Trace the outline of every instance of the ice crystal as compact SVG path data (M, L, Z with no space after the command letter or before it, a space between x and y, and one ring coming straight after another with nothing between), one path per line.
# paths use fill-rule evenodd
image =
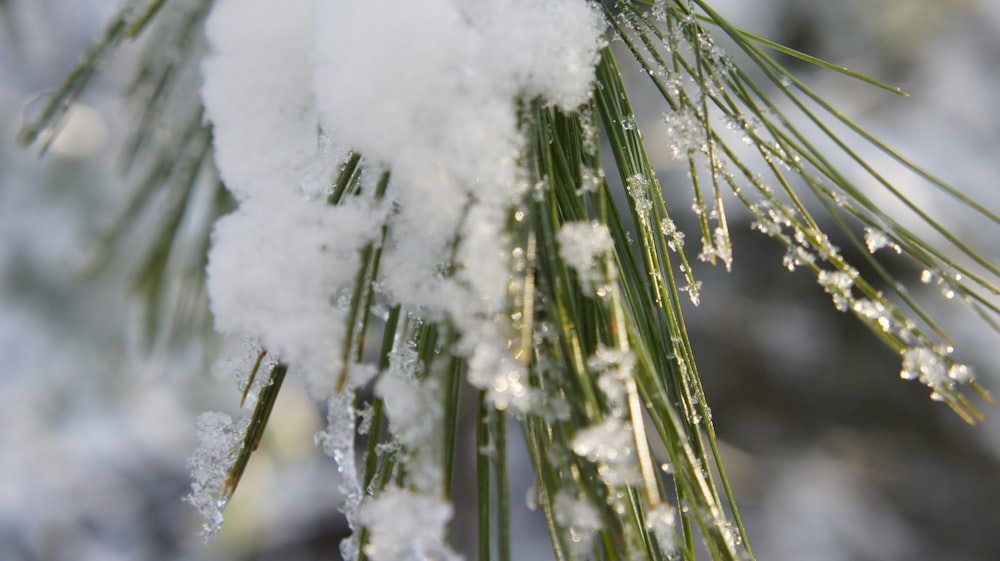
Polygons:
M588 366L593 372L598 373L598 386L607 397L612 407L612 412L621 415L625 413L627 383L632 377L636 359L631 352L610 348L603 346L599 346L594 355L588 359Z
M955 363L950 366L948 372L948 377L958 383L965 384L969 383L975 380L975 375L972 367L965 364Z
M398 370L385 373L375 385L375 394L383 399L386 414L389 419L392 433L405 448L408 473L415 489L427 492L438 492L441 484L440 447L438 429L443 413L441 403L440 384L437 378L430 376L419 379L412 377L408 371Z
M719 530L726 544L731 551L735 551L738 546L742 544L742 536L737 526L731 520L725 520L720 522L719 523Z
M851 292L854 282L854 278L851 274L841 271L830 271L824 270L819 272L818 277L819 284L823 287L825 292L831 295L835 306L840 311L847 311L850 307L852 296Z
M389 488L369 500L362 506L360 520L367 529L369 538L363 552L373 561L459 561L461 556L452 551L446 542L447 525L452 516L452 505L438 496L411 493L403 489Z
M911 380L916 379L933 390L948 383L948 367L941 355L932 349L925 347L915 347L904 350L902 354L903 360L900 375L903 379Z
M220 412L206 412L199 416L196 423L196 434L201 444L187 463L192 475L192 492L183 499L194 506L203 516L203 522L201 534L207 542L215 538L223 522L222 512L229 499L230 489L226 488L228 475L243 444L243 439L249 420L245 418L235 425L230 415Z
M340 475L338 479L338 488L345 498L344 504L339 508L346 516L350 528L355 532L358 528L358 520L361 503L364 493L357 470L354 446L357 414L354 406L355 392L348 390L332 396L328 401L327 424L326 430L315 433L314 440L315 444L322 447L324 453L335 460ZM351 561L356 558L356 544L351 540L344 540L341 544L341 553L344 560Z
M667 21L668 8L665 0L656 0L651 10L652 15L656 21L663 22Z
M700 290L702 286L702 281L696 281L683 286L679 287L678 291L687 293L693 305L698 307L700 304Z
M609 230L606 226L596 221L591 222L569 222L564 224L557 234L557 240L559 244L559 253L565 263L576 271L585 291L592 292L595 286L599 285L608 280L601 263L614 249L614 243Z
M874 254L879 249L887 247L899 255L902 251L900 246L891 240L885 232L871 227L866 227L864 231L865 242L869 252Z
M242 406L248 408L253 408L262 389L271 383L271 379L268 373L277 365L278 361L264 350L257 341L245 336L242 341L241 350L233 353L220 360L214 367L215 371L225 376L234 378L239 391L245 393L246 397ZM251 378L256 364L256 371Z
M822 232L814 231L812 234L816 248L817 255L823 260L829 260L838 256L840 251L838 247L832 244L826 234Z
M674 222L668 218L662 218L660 225L661 232L667 240L667 244L670 250L677 252L681 251L684 246L684 242L685 234L677 228Z
M372 423L374 419L374 407L372 403L368 402L363 405L358 411L358 424L357 428L358 434L364 435L368 434L371 429Z
M476 347L469 361L468 379L471 385L487 391L486 397L493 406L501 411L511 409L518 413L533 412L535 407L544 400L539 391L529 386L527 369L510 351L492 344L482 343Z
M649 511L646 515L646 527L655 538L662 553L668 558L672 558L676 555L678 548L678 540L676 531L674 527L676 516L676 510L671 506L664 503Z
M571 556L575 558L585 558L591 550L593 538L603 527L599 510L584 497L577 497L571 492L564 489L557 493L553 502L553 511L557 523L567 531Z
M949 271L935 271L924 269L921 273L920 279L922 283L927 284L935 283L938 286L941 294L945 299L952 299L957 295L957 291L963 277L960 273L952 273Z
M646 177L641 174L634 174L626 179L626 191L633 200L633 205L640 221L647 224L649 220L649 214L652 210L653 204L649 197L649 182Z
M630 426L617 417L609 417L600 423L579 431L572 440L572 449L578 455L584 457L597 465L598 474L608 486L614 487L638 482L640 478L635 456L633 434Z
M710 261L714 263L716 259L722 261L727 271L731 271L733 258L732 253L732 248L728 230L724 227L719 226L713 230L713 237L711 242L702 238L703 249L699 256L700 261Z
M864 299L856 299L852 306L853 311L861 317L874 322L886 333L891 331L893 324L893 318L891 312L886 308L884 304L876 300Z
M781 226L773 221L768 219L760 219L752 222L750 227L770 237L776 237L780 235L782 231Z
M785 256L783 256L782 263L788 271L794 272L798 267L814 263L816 259L816 256L800 246L792 246L787 249Z
M423 366L419 359L418 353L409 346L392 350L388 355L389 367L388 375L404 379L415 379L423 370Z
M530 511L534 512L538 510L539 506L539 493L537 481L534 481L528 488L525 493L525 505L528 509Z
M697 152L707 150L706 145L707 139L705 126L697 111L689 105L684 105L676 111L664 113L663 120L666 126L667 144L674 158L686 158Z

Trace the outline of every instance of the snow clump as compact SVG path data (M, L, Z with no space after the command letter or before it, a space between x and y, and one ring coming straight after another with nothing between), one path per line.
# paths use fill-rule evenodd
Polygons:
M216 160L222 179L241 205L216 226L208 269L211 306L219 331L250 336L306 376L318 398L328 398L341 365L338 350L345 335L345 311L336 307L337 295L353 286L361 247L381 243L382 226L388 225L382 256L380 286L397 304L422 309L429 319L450 318L462 332L466 354L483 341L496 344L500 334L488 325L505 302L509 253L504 233L507 217L529 187L518 159L526 140L518 124L518 103L539 96L567 112L588 101L605 24L596 7L582 0L514 0L506 2L431 0L417 3L401 1L218 0L206 23L211 52L204 64L202 96L213 129ZM368 171L392 171L385 200L377 200L370 188L330 206L327 192L348 150L363 155Z
M205 24L210 52L204 60L202 98L213 133L214 156L220 175L239 207L216 224L209 255L207 288L217 330L256 340L269 355L304 376L315 398L327 400L341 388L348 392L371 377L347 377L347 388L338 373L358 371L357 365L344 363L353 313L346 297L355 292L366 249L380 249L379 277L373 280L382 299L430 321L448 320L459 334L458 354L483 357L509 354L509 340L499 322L509 295L512 243L505 228L530 186L521 159L528 141L520 123L519 108L536 97L568 113L589 101L605 24L598 7L585 0L430 0L420 1L216 0ZM422 379L395 366L376 385L399 443L407 448L414 493L393 489L346 509L354 522L369 528L367 555L375 561L458 557L443 542L452 507L438 499L443 473L438 460L419 453L433 436L433 421L441 416L435 372ZM196 504L207 517L209 532L218 531L221 505L213 501L238 447L232 422L213 415L200 424L206 451L196 454ZM344 473L353 474L354 410L331 416L331 427L317 437L330 454L341 457ZM490 387L496 406L529 409L536 399L518 390L522 377L482 368L474 384ZM360 187L333 199L332 186L351 153L362 156ZM385 190L374 187L389 173Z

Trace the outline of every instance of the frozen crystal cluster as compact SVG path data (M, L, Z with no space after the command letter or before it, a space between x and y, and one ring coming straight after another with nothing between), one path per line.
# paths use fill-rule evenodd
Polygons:
M640 482L639 468L635 454L635 441L631 427L618 417L609 417L600 423L582 430L577 433L572 442L573 451L578 455L586 458L597 465L598 475L610 488Z
M591 551L594 537L603 527L599 511L585 498L573 496L569 491L564 490L559 492L555 497L553 504L554 515L557 523L565 529L568 534L570 551L573 556L583 558Z
M244 419L237 423L227 414L219 412L206 412L199 416L196 426L200 446L189 461L193 479L192 490L185 500L197 508L204 518L202 534L208 540L217 534L223 522L222 510L228 500L226 485L228 474L243 443L243 435L248 424L248 419Z
M893 341L900 349L902 360L901 375L902 379L919 381L930 389L932 399L946 401L954 406L956 385L973 383L975 378L972 368L951 359L952 346L933 342L931 337L920 330L916 321L908 316L880 291L874 290L854 267L847 263L825 234L803 224L796 210L777 201L765 200L749 207L755 218L751 228L781 242L787 248L782 264L791 272L801 267L815 270L817 282L831 298L837 311L850 312ZM924 269L919 277L922 283L939 285L943 298L952 299L963 276L958 273L936 272ZM884 248L900 255L903 249L885 231L867 226L864 230L865 247L871 255ZM825 263L835 269L820 268Z
M429 495L414 495L402 488L387 489L364 505L361 514L361 522L369 529L370 537L364 552L372 561L421 561L431 559L438 561L459 561L461 557L450 549L446 542L446 526L452 515L452 506L441 498Z
M596 287L609 281L603 264L606 258L610 257L614 249L614 244L608 227L595 221L593 222L572 222L564 224L558 233L559 253L566 264L575 270L586 292L593 292Z

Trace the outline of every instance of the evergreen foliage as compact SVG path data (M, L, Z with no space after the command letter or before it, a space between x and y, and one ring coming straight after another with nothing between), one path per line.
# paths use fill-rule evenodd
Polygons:
M288 193L260 198L269 177L231 162L272 157L267 147L289 144L282 130L240 154L226 135L242 109L225 112L222 54L240 21L223 21L224 1L128 2L63 85L20 132L19 139L44 151L65 112L101 63L125 41L145 36L130 96L145 109L126 152L135 191L95 266L105 263L130 228L156 228L155 242L134 277L146 299L150 335L191 345L179 336L205 323L204 271L209 254L211 306L222 329L254 340L242 397L251 410L243 421L209 413L198 423L203 446L191 461L196 480L190 501L206 515L206 535L213 536L263 433L286 372L301 373L329 408L329 426L316 440L339 464L352 536L341 548L345 559L454 558L447 540L462 395L475 391L480 559L510 559L509 496L506 456L508 417L517 419L536 473L537 507L544 512L556 559L696 559L700 546L715 560L754 558L724 466L683 315L703 299L693 260L737 267L723 201L737 201L754 215L754 228L785 248L784 268L814 276L839 312L850 314L900 356L902 378L916 380L970 424L983 418L977 402L992 402L969 366L952 360L953 340L879 259L887 251L908 256L948 299L961 300L997 330L999 267L940 224L853 147L867 141L916 175L995 224L1000 217L875 138L780 64L778 56L791 57L904 96L900 89L739 29L702 0L540 2L539 19L557 13L567 24L525 44L541 50L530 68L514 48L502 52L510 68L472 68L458 89L491 86L468 115L463 100L435 99L457 123L425 123L428 141L404 137L382 153L381 116L352 117L345 93L312 99L310 89L354 83L361 92L368 88L366 52L320 52L314 83L285 83L314 106L294 115L314 142L311 153L273 156ZM629 53L662 97L669 148L689 169L688 194L658 181L619 65ZM405 8L463 39L470 29L438 23L458 13L488 40L528 41L505 27L511 10L484 1L462 10L442 0ZM393 17L363 19L386 9L347 4L318 12L328 17L358 15L357 23L389 34ZM558 72L562 56L587 61L582 102ZM820 224L830 224L864 256L864 263L849 263ZM169 202L157 225L136 220L158 192ZM698 222L693 241L672 218L691 209ZM917 217L942 243L926 239L895 208ZM462 126L481 114L497 115L492 131ZM451 135L461 148L434 154L436 135ZM454 44L427 49L445 71ZM493 71L513 83L507 91L474 75ZM405 105L406 94L388 91L373 106ZM327 124L372 125L345 139ZM876 184L900 204L890 209L868 190ZM218 226L210 255L210 223L235 208ZM419 218L440 212L441 233ZM736 50L730 55L718 46L723 35ZM342 77L335 62L360 71ZM254 84L291 78L264 74ZM420 172L444 169L427 182ZM206 84L197 96L199 66ZM656 458L651 440L667 454Z

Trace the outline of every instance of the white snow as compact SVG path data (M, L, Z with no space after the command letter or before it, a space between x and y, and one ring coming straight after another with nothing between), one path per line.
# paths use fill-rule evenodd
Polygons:
M353 532L358 529L361 505L364 492L357 468L355 454L355 439L357 418L358 414L354 405L355 393L351 389L334 395L328 402L327 428L315 434L314 443L322 448L325 453L336 461L340 475L338 479L338 489L346 498L340 509L346 516L350 528ZM344 559L350 561L357 558L357 536L352 534L351 539L344 540L341 544L341 554Z
M594 289L610 281L602 264L612 255L614 248L614 243L607 226L595 221L590 222L569 222L564 224L556 235L559 246L559 254L566 264L576 271L583 289L588 293L594 294Z
M847 311L850 307L852 300L852 288L854 284L854 276L844 271L835 271L821 270L818 274L817 281L823 287L825 292L831 295L835 306L840 311Z
M218 329L258 338L263 346L307 375L320 398L329 395L344 332L344 314L334 307L337 295L352 288L360 248L374 241L386 219L389 223L379 286L392 299L433 318L451 317L462 333L466 353L482 342L501 344L503 336L491 325L507 299L509 244L504 229L512 208L528 188L518 158L525 140L518 124L517 102L538 96L568 112L588 100L604 24L595 6L577 0L466 2L452 0L318 3L312 0L285 2L221 0L213 9L206 29L213 51L204 65L203 98L215 132L214 141L221 176L242 205L216 227L209 269L209 291ZM387 204L375 205L368 192L330 208L323 196L337 170L339 153L347 148L362 153L370 170L391 170Z
M673 507L667 504L662 504L657 507L652 509L646 513L646 527L655 538L662 553L671 559L677 556L678 542L679 541L675 527L676 511Z
M573 558L586 558L591 551L594 537L603 527L599 511L586 497L578 497L568 490L563 489L557 493L553 502L553 512L557 523L566 530L569 540L568 544Z
M597 424L577 432L572 441L572 449L578 455L596 464L599 476L610 487L622 486L640 481L640 476L634 448L634 437L631 427L617 417L610 417Z
M379 496L367 501L362 507L361 521L369 531L369 540L364 553L374 561L414 561L432 559L439 561L457 561L462 558L450 549L445 540L447 524L452 516L452 505L436 496L413 494L398 487L384 490Z
M902 251L901 247L897 244L884 232L875 228L867 227L864 230L865 243L869 252L874 254L877 250L887 247L899 255Z
M606 347L601 345L587 361L588 367L597 375L597 384L608 400L612 413L620 417L626 416L628 382L633 378L636 361L635 355L630 352Z
M201 92L207 115L213 126L215 159L223 181L238 200L246 200L260 193L297 192L303 169L311 165L323 166L332 174L336 167L336 158L321 157L317 112L309 84L312 73L310 58L314 0L291 0L280 2L269 0L221 0L216 2L206 23L206 32L212 52L203 63L204 84Z
M917 380L932 390L931 399L944 400L944 392L953 388L956 383L961 384L970 383L976 379L973 368L965 364L954 362L944 357L951 352L950 346L937 350L925 347L911 347L902 352L902 364L900 375L905 380Z
M217 328L223 332L257 337L267 350L307 375L309 382L322 398L330 394L336 381L332 374L340 365L340 340L344 337L346 313L334 304L338 292L353 285L359 261L358 249L374 239L380 228L378 214L361 205L328 206L322 201L309 200L292 194L277 194L272 196L260 196L243 202L238 210L220 220L215 228L208 270L208 288Z
M224 487L229 471L232 467L241 448L244 433L249 423L249 418L244 418L238 423L234 423L230 415L219 412L207 412L200 415L197 421L197 436L201 443L188 463L192 473L192 492L184 499L197 508L204 518L202 533L207 542L213 539L220 529L223 522L222 510L228 501Z
M403 459L407 466L408 479L416 489L430 493L440 493L442 486L442 440L440 430L443 411L441 405L442 395L437 378L419 379L389 373L379 379L375 388L376 394L383 399L393 435L405 449Z
M382 243L383 226L387 226L377 287L383 295L428 319L451 319L463 342L458 351L483 357L509 354L507 338L496 319L507 303L512 249L505 226L529 185L518 158L526 141L519 124L518 105L538 97L568 112L589 101L598 48L602 46L604 21L596 7L580 0L513 0L508 2L433 0L418 2L219 0L212 9L206 29L212 51L204 64L203 100L213 128L217 166L240 207L216 224L208 269L208 290L218 330L255 339L271 354L305 375L315 396L326 400L334 391L342 365L347 316L343 300L354 290L362 247ZM441 386L434 372L419 374L412 349L403 346L393 352L391 369L376 383L376 394L384 399L395 443L400 444L409 484L422 493L439 493L442 479L439 436ZM368 505L363 516L372 532L372 559L407 559L405 549L424 539L427 552L444 555L441 526L450 515L447 505L399 492L385 494ZM525 411L535 404L519 362L511 360L508 368L474 369L470 381L489 390L494 406ZM365 168L361 193L348 195L333 207L326 198L347 149L363 155ZM331 427L317 439L352 475L353 412L348 425L331 409ZM384 201L373 200L372 179L383 171L392 173ZM382 520L398 520L409 509L414 532ZM349 381L355 387L370 378L362 375ZM605 229L604 252L612 247ZM330 408L348 406L334 399Z
M510 409L517 413L528 413L542 403L544 398L538 390L529 386L527 368L510 351L488 343L480 343L474 350L468 362L468 371L467 378L470 384L480 389L486 390L486 398L495 408L502 411Z

